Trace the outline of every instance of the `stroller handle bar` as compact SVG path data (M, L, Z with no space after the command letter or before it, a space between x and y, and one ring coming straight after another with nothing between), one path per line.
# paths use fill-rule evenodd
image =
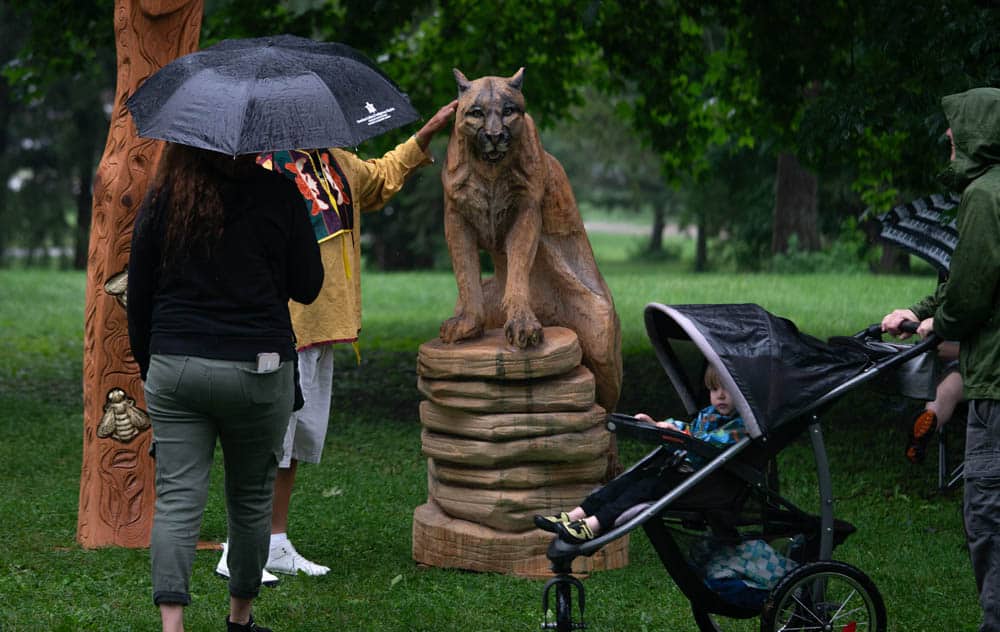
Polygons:
M920 341L899 352L875 362L860 374L838 386L817 399L812 410L838 398L846 392L872 379L880 372L898 367L910 360L939 346L942 340L938 335L932 332ZM881 340L882 332L880 324L873 324L855 335L855 339L872 339ZM909 333L915 333L920 324L913 321L905 321L900 325L900 330Z
M899 329L901 333L916 334L920 324L918 321L905 320L900 323ZM868 327L862 332L862 336L869 338L880 338L883 332L882 327L879 322ZM931 335L936 336L936 334L932 334Z
M913 321L905 321L900 324L900 331L907 333L914 334L916 333L919 327L920 323Z

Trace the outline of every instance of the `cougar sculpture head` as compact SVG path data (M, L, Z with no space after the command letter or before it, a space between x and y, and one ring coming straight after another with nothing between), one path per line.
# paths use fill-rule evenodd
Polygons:
M453 69L459 92L458 106L456 114L456 131L470 141L478 158L490 163L500 163L519 137L524 123L525 109L524 98L521 91L524 69L520 68L512 77L485 76L471 81L458 69Z

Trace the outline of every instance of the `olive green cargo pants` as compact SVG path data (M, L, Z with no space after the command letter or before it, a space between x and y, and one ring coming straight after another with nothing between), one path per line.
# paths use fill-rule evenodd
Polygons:
M273 372L257 373L256 363L205 359L192 356L153 355L145 384L146 403L152 422L157 495L151 541L153 603L189 604L189 582L205 504L217 438L221 444L224 461L229 547L230 595L251 600L258 595L262 570L268 557L274 478L294 397L293 362L284 362Z

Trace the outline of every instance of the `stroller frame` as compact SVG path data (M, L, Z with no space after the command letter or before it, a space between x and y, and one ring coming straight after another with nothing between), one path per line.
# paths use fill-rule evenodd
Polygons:
M814 459L819 498L818 539L814 556L786 575L770 593L761 611L725 602L702 582L685 580L685 573L694 576L689 569L677 570L679 550L665 523L685 514L670 507L687 493L716 473L724 470L785 511L786 518L811 520L818 518L800 510L770 487L767 475L736 458L752 447L763 448L770 459L793 437L789 434L783 439L759 427L757 436L750 435L722 450L685 434L645 424L625 415L610 414L607 423L608 430L664 443L619 476L625 476L648 463L671 444L711 459L667 493L644 507L624 515L614 527L585 543L573 544L554 537L546 552L555 576L545 584L542 601L543 615L542 628L566 632L585 628L584 616L585 588L572 574L572 563L575 557L592 555L607 544L642 526L667 570L690 602L698 629L710 632L719 630L713 615L741 619L762 616L761 630L780 629L775 619L803 594L812 594L814 602L819 602L829 582L842 581L859 594L872 616L872 631L885 630L885 606L875 585L863 572L849 565L832 561L833 548L854 531L854 526L835 520L832 478L818 413L847 392L935 348L939 340L933 335L892 355L871 360L863 370L818 397L785 424L791 428L808 431ZM689 409L694 407L693 399L677 369L671 350L654 340L657 354ZM880 325L873 325L854 335L855 340L881 339ZM672 314L673 308L651 303L646 309L647 328L652 333L651 310ZM724 383L733 379L722 371L720 358L712 352L704 355L719 369ZM748 415L747 399L740 395L734 398L741 415ZM550 609L550 595L554 592L555 610ZM574 617L573 602L578 605L579 617Z

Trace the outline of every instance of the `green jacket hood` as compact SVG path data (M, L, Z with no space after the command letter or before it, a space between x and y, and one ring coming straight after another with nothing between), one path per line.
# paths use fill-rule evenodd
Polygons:
M992 166L1000 163L1000 88L976 88L965 92L945 96L942 100L942 107L951 129L956 149L956 157L949 167L952 173L965 184L985 173Z

